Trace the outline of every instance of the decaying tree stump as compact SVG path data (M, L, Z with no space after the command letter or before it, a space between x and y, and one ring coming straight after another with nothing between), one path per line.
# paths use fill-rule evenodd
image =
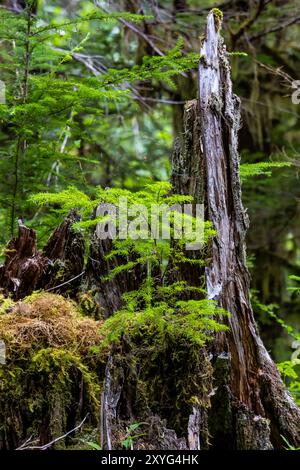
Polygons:
M80 283L80 275L83 274L84 258L84 242L82 234L72 228L72 224L80 219L74 212L71 212L54 232L49 239L43 250L37 250L36 232L20 223L18 236L10 241L7 246L5 252L5 262L0 268L0 288L4 293L9 294L16 300L20 299L38 289L53 290L57 293L62 293L71 289L74 294Z
M175 192L193 195L196 202L204 201L208 218L218 232L210 247L209 263L205 273L208 297L217 301L220 306L230 312L229 333L218 334L212 347L215 385L216 389L212 398L208 424L213 447L231 449L261 449L280 448L283 444L282 435L292 444L300 446L300 411L285 388L278 371L261 341L254 319L249 296L249 275L246 267L245 236L248 225L248 219L242 204L239 171L238 132L240 123L239 100L233 93L228 56L220 31L220 15L213 10L208 16L205 40L202 45L199 69L199 100L186 103L184 119L185 128L180 147L176 144L173 156L173 183ZM203 178L203 185L197 180Z
M203 442L207 448L208 438L213 449L270 449L283 447L282 435L294 446L300 446L300 411L285 388L276 367L262 343L255 322L249 297L250 278L246 267L245 241L248 219L242 204L239 172L238 133L240 122L239 99L233 94L228 57L220 32L221 15L216 9L208 15L206 36L202 46L199 70L199 99L185 104L184 133L175 143L172 161L172 182L175 193L193 195L195 203L204 203L207 217L218 231L211 244L207 258L208 262L205 272L185 266L179 276L191 283L199 286L199 276L205 275L208 298L216 300L220 306L230 312L228 333L217 333L212 346L198 353L204 368L209 369L209 378L206 384L206 400L194 404L186 415L186 437L178 437L173 429L168 429L164 420L150 409L147 421L157 439L160 430L163 438L154 440L163 449L199 449ZM118 258L107 260L106 255L111 249L111 240L99 240L95 232L92 240L87 265L84 271L84 241L82 235L72 229L72 223L78 220L78 216L72 212L55 231L42 251L37 249L35 232L20 224L18 237L8 243L4 265L0 267L0 290L19 299L37 289L54 290L59 293L67 292L75 296L79 289L83 291L91 290L95 300L106 318L121 306L123 292L138 288L144 274L135 271L121 275L110 281L104 280L111 269L124 261ZM141 403L133 396L136 390L135 378L126 361L128 351L123 354L117 356L112 353L107 364L102 402L102 443L104 448L113 449L114 433L121 415L123 427L133 418L132 403Z

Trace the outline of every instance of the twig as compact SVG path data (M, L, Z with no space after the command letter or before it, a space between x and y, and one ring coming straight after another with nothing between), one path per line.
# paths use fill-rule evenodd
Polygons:
M260 38L271 33L278 32L290 26L299 22L300 22L300 16L296 16L298 17L295 17L289 21L285 23L280 25L261 32L254 35L249 38L250 41L252 41Z
M172 100L161 98L162 99L157 98L143 97L143 98L145 101L158 103L174 105L185 104L186 102L187 101L181 100ZM136 99L138 98L133 98Z
M60 51L66 53L71 54L74 59L80 62L96 76L99 76L106 73L108 69L104 64L99 61L99 56L90 56L72 52L74 51L67 51L63 49L59 48L53 48L53 50ZM150 110L150 107L145 101L144 97L140 95L136 89L132 85L127 82L123 82L125 83L121 87L121 89L130 89L135 100L137 100L146 107Z
M232 41L233 45L235 45L237 41L245 32L247 30L252 26L261 14L266 6L270 3L270 0L260 0L258 3L256 10L253 15L253 16L247 19L236 32L232 33Z
M21 446L16 449L17 450L22 450L22 448L26 446L31 440L33 436L31 435Z
M141 37L144 41L148 43L153 50L160 56L164 56L164 54L156 45L148 35L135 25L130 22L127 21L122 18L117 18L118 21L125 26L130 29L136 34ZM110 11L102 5L100 5L98 0L94 0L95 5L102 9L105 13L110 13ZM187 74L184 72L180 72L180 75L187 78Z
M66 437L77 430L82 427L88 416L88 414L87 414L80 424L63 435L58 437L46 444L42 446L25 446L26 443L22 444L23 445L19 447L15 450L45 450L47 449L60 440L64 439Z
M70 283L80 277L86 272L84 271L83 270L80 274L67 281L64 282L56 286L52 287L48 289L45 290L47 291L51 291L59 288L69 283Z
M163 53L154 43L143 31L133 24L127 21L122 18L118 18L118 21L130 29L139 36L146 42L151 46L151 47L158 55L162 56L164 55ZM102 9L105 13L109 14L111 12L101 4L101 6L98 1L99 0L94 0L95 5Z
M294 80L292 77L282 70L283 67L279 67L275 68L256 60L255 61L258 65L266 70L273 75L281 77L284 81L285 82L291 87L294 81Z

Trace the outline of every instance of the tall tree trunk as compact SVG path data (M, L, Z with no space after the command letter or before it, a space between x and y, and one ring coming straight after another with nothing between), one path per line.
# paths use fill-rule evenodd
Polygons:
M262 343L254 319L249 296L250 279L246 265L245 244L245 235L248 225L248 219L242 204L239 173L238 132L240 123L239 100L233 93L228 55L220 33L221 19L218 11L214 10L208 15L206 34L201 50L199 70L199 100L187 103L185 110L185 130L180 152L176 149L173 156L173 178L174 190L194 195L196 201L204 200L208 217L218 232L211 245L210 260L205 272L208 297L217 301L220 306L230 312L229 333L218 334L212 348L216 391L211 401L212 406L209 415L209 427L212 445L217 448L256 449L280 448L283 444L282 435L292 444L300 446L300 411L285 388L276 367ZM199 175L203 178L204 190L201 195L201 184L195 180ZM182 175L181 180L176 174Z

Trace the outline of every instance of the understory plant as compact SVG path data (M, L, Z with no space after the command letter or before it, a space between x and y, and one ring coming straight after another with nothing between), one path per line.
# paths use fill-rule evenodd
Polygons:
M7 176L0 189L0 200L2 207L0 218L0 243L4 243L8 237L15 234L18 218L23 217L28 224L33 217L36 229L40 229L40 238L49 236L49 227L53 221L46 213L31 212L28 203L28 197L31 193L43 190L60 191L74 182L92 194L94 186L92 174L105 166L105 153L98 141L109 133L110 126L117 127L118 115L127 116L128 108L137 115L137 104L132 98L132 83L150 80L164 82L169 86L173 86L171 78L196 66L199 58L196 53L184 54L182 39L162 56L145 57L140 65L128 66L122 62L115 67L103 66L98 69L96 58L91 67L87 57L95 42L99 45L110 30L120 21L141 22L145 16L126 12L105 13L91 1L78 6L76 13L68 16L64 9L39 8L36 13L36 0L27 0L17 12L4 8L0 8L0 36L2 47L0 54L1 82L0 127L0 172ZM53 10L60 12L56 18Z
M172 193L171 184L164 182L156 182L146 186L142 191L134 192L117 188L97 189L97 199L92 199L77 189L71 188L60 193L44 193L35 195L31 200L41 206L54 207L62 215L75 208L82 215L82 221L73 226L78 230L90 232L91 227L94 241L96 226L114 223L118 226L119 220L103 214L91 219L91 213L97 214L98 201L118 207L120 198L126 198L128 207L128 225L135 224L137 236L128 236L123 239L117 235L106 255L107 261L119 260L101 282L110 282L124 275L135 278L135 288L124 293L122 308L104 321L100 329L101 343L93 348L93 352L113 351L122 369L126 370L126 384L135 388L133 408L149 415L150 411L166 418L172 427L183 432L187 425L186 420L193 405L209 406L209 394L212 388L212 367L209 360L203 352L203 346L214 337L215 332L224 332L229 328L221 319L229 315L213 301L206 298L204 271L207 245L216 233L210 223L202 221L203 236L201 250L186 250L194 240L195 234L175 238L177 224L180 218L186 219L194 228L198 224L195 216L178 212L178 206L192 203L192 197ZM151 237L150 209L154 205L162 205L169 209L170 238ZM166 222L160 217L159 228L161 234ZM192 281L182 276L183 271L192 274ZM140 209L139 213L130 211L137 205ZM148 416L140 415L136 419L146 420ZM142 401L143 406L136 405Z
M193 215L178 212L178 207L192 203L192 196L173 194L171 185L166 182L155 182L146 186L142 191L134 192L117 188L97 189L97 199L92 199L74 187L58 193L40 193L32 197L31 201L41 205L60 205L59 212L65 214L72 209L76 209L81 215L83 220L73 225L79 230L85 230L98 224L119 224L109 213L91 219L91 214L97 208L99 201L117 207L121 198L126 198L128 213L128 225L135 224L134 238L128 233L126 238L121 238L116 230L116 238L112 240L112 248L106 256L107 261L117 257L122 260L109 273L104 282L111 280L122 273L129 273L138 269L140 280L136 289L123 294L124 307L105 322L102 329L104 339L102 343L103 347L120 342L124 334L135 335L138 331L155 329L158 344L162 336L169 335L175 338L179 336L187 341L201 346L212 337L213 332L227 330L226 326L215 319L216 316L228 315L225 311L217 307L216 303L205 298L204 278L199 277L194 285L189 284L186 280L178 278L182 265L187 265L191 271L204 267L203 250L215 232L209 222L202 221L202 251L190 251L185 248L195 241L196 231L186 235L183 230L180 238L175 235L178 220L189 223L195 229L198 221ZM151 208L155 205L169 210L169 220L158 218L158 234L162 234L165 224L170 223L170 238L154 237L151 231ZM130 215L130 208L140 208Z
M298 405L300 405L300 333L297 331L282 318L278 313L279 306L276 304L270 304L266 305L261 303L258 299L256 291L252 291L252 302L255 312L261 317L262 321L268 321L268 318L277 323L287 334L291 340L291 346L294 350L291 355L290 359L277 363L278 368L289 391ZM288 277L292 280L296 282L296 285L287 289L295 295L300 294L300 288L297 284L300 280L299 276L292 275Z

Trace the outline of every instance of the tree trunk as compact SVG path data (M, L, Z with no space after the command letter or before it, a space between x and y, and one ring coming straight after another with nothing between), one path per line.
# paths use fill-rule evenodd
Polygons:
M239 173L238 134L240 121L239 100L233 93L227 52L220 34L220 17L217 11L212 11L208 16L206 34L201 50L199 70L199 101L188 102L185 109L185 130L181 150L175 149L173 157L173 182L175 191L193 195L196 201L204 200L208 218L213 224L217 232L210 249L210 260L205 273L208 297L217 301L220 306L232 314L228 320L230 332L218 334L212 348L215 384L216 390L211 402L212 406L209 415L209 430L213 447L231 449L259 449L280 448L283 444L282 435L293 445L300 446L300 411L285 388L276 367L261 341L254 319L249 296L249 275L246 267L245 240L248 219L242 204ZM204 180L204 191L198 180L200 174Z

